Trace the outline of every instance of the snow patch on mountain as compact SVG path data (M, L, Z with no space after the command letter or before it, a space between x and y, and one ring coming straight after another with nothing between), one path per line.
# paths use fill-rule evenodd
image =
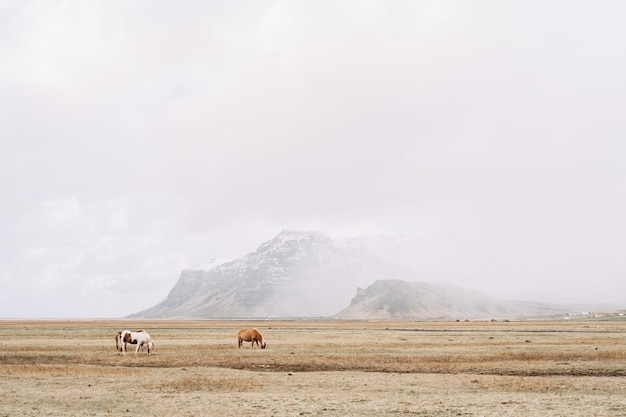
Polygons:
M209 262L201 264L196 265L188 269L191 271L203 271L205 272L210 270L218 266L232 261L232 259L220 258L214 258L209 261Z
M165 300L152 308L136 314L135 317L203 317L208 318L271 317L314 317L331 315L348 305L356 287L369 285L377 279L407 279L412 277L412 272L407 268L373 252L367 246L357 242L335 242L326 233L314 231L306 232L283 230L275 238L261 244L256 251L229 262L221 263L211 262L208 266L191 268L183 271L178 281Z

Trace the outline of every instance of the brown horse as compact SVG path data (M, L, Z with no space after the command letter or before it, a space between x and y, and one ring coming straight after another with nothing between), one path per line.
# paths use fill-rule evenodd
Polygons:
M256 341L256 346L262 348L260 349L265 349L267 345L262 335L258 330L254 328L255 329L245 329L239 330L238 335L237 333L238 339L238 348L241 348L244 341L251 342L251 348L253 348Z

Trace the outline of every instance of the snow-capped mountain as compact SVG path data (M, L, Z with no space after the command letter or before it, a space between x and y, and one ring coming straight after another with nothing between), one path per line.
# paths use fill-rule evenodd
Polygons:
M419 243L406 236L369 236L335 241L323 232L283 231L274 238L260 245L256 251L234 260L217 259L182 271L180 278L164 301L151 308L130 316L140 318L251 318L274 317L326 317L368 319L430 319L515 317L558 314L568 311L582 311L583 306L569 306L497 299L476 291L445 284L417 282L426 278L411 268L420 254Z
M386 256L375 253L361 240L334 241L325 233L313 232L281 231L275 238L260 245L256 251L238 259L222 263L216 262L182 271L180 278L165 300L152 308L133 315L135 317L151 317L241 318L250 317L306 317L329 316L346 307L350 302L356 288L369 285L378 279L413 279L413 274L410 269Z

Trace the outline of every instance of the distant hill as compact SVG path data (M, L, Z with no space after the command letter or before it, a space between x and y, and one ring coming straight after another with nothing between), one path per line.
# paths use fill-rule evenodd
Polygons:
M576 306L563 306L532 302L504 300L488 296L479 292L450 285L416 282L408 282L400 280L378 280L365 289L359 288L349 307L334 315L335 318L356 319L464 319L516 318L534 316L545 316L565 313Z

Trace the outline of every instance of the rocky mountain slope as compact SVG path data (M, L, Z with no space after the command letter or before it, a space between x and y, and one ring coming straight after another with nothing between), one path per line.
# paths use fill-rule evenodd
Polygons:
M322 232L283 231L274 238L260 245L256 251L236 260L217 260L182 271L180 278L165 300L151 308L132 315L137 318L240 318L283 317L333 317L351 319L385 319L389 318L422 319L507 318L560 314L570 311L583 311L581 306L557 306L539 303L497 299L478 292L448 285L416 282L424 278L414 271L410 264L415 261L415 248L410 240L401 236L365 237L335 241Z
M357 242L335 242L326 234L319 232L282 231L278 236L260 246L256 251L241 258L212 266L184 270L175 286L164 301L151 308L133 315L132 317L153 318L177 317L202 318L291 317L305 317L330 316L348 305L357 287L369 285L377 279L410 279L415 276L409 269L369 250Z

